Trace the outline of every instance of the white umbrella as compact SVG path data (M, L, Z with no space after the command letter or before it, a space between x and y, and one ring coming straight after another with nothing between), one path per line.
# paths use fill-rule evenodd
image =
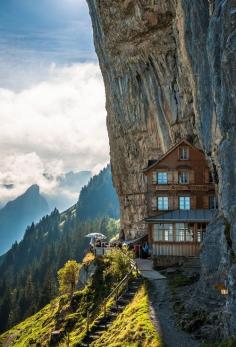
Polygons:
M97 239L106 239L107 238L104 234L100 233L89 233L91 234L87 234L85 237Z

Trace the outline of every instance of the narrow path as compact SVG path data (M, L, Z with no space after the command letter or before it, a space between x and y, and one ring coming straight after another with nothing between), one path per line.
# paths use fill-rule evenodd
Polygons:
M177 327L175 319L175 314L171 305L171 294L170 294L166 277L162 275L157 271L153 270L153 264L152 260L146 259L135 259L136 263L142 276L150 281L151 286L149 294L150 300L150 305L151 317L158 332L162 338L166 347L197 347L201 344L192 338L191 336Z
M147 259L143 259L138 258L134 260L137 262L136 263L141 274L144 278L151 280L161 280L167 278L161 274L157 271L153 270L153 264L152 260Z
M166 347L197 347L201 344L192 338L191 336L176 326L175 314L171 305L171 297L166 279L158 280L149 280L151 284L150 293L150 303L151 315L155 325L159 333L162 337Z

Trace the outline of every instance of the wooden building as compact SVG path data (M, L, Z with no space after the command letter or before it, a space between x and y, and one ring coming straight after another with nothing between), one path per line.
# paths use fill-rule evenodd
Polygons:
M156 161L150 161L148 167L143 171L147 178L147 193L148 215L145 220L148 224L149 243L152 250L152 255L157 256L163 255L168 256L194 256L198 255L206 227L215 213L217 206L215 187L204 153L186 140L182 140Z

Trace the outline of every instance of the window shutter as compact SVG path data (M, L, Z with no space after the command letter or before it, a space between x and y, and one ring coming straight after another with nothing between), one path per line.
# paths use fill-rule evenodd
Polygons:
M195 182L195 176L194 178L195 175L194 170L190 170L189 173L189 182L190 184L194 184Z
M156 184L157 182L157 172L155 171L153 171L152 176L152 180L153 184Z
M196 209L197 204L197 200L196 196L191 196L190 202L191 204L190 208L192 209Z
M157 197L153 197L152 200L152 210L155 211L157 210Z
M210 174L208 169L205 169L204 175L205 177L204 181L206 182L204 183L209 183L209 174Z

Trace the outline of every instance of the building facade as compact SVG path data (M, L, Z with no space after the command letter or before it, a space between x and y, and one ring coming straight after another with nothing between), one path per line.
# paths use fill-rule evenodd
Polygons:
M182 140L171 149L157 161L151 161L148 166L144 171L147 178L147 193L148 215L145 219L148 226L149 243L151 247L153 256L195 256L199 254L200 247L207 225L214 215L217 208L217 203L215 187L204 153L186 140Z

